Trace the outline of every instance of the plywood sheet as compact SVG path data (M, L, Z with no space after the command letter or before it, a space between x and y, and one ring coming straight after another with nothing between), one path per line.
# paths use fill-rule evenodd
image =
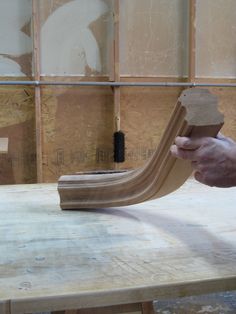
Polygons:
M62 173L71 173L91 169L105 169L112 168L113 123L113 96L111 88L52 88L48 87L43 89L42 94L43 110L44 148L43 155L44 163L43 165L45 181L55 181Z
M32 54L31 23L31 17L32 7L31 0L18 0L10 1L0 0L0 10L1 14L0 23L0 36L1 40L0 53L0 75L5 76L30 76L32 72Z
M196 75L199 77L217 77L236 78L236 64L235 60L236 44L235 30L236 26L236 0L206 0L204 1L197 1L196 35Z
M30 183L35 182L35 149L34 104L34 96L33 89L26 87L3 88L3 86L0 90L0 137L9 138L8 154L0 154L0 184L9 184L25 182L26 183Z
M221 112L223 112L225 116L225 123L221 131L223 133L227 136L228 136L232 137L236 142L236 105L235 107L236 99L236 89L234 88L226 88L228 89L222 88L210 88L211 92L215 94L219 97L219 103Z
M63 88L57 89L48 87L43 89L43 111L44 147L44 178L46 182L54 182L60 175L65 174L74 173L79 171L99 169L110 169L114 168L113 157L113 134L114 130L113 99L113 95L110 88ZM120 168L134 168L140 166L150 158L159 142L161 136L173 107L180 92L180 89L164 89L142 88L144 89L121 88L121 129L124 131L126 140L126 161L120 165Z
M129 88L122 88L121 107L121 128L124 132L126 137L126 160L122 167L123 168L134 168L141 166L151 157L159 143L160 139L168 121L177 99L181 92L181 88L172 88L168 89L164 88Z
M188 30L188 1L176 0L134 0L126 0L121 2L121 75L138 76L178 76L182 77L187 75L187 47L188 38L187 34Z
M67 174L79 171L114 168L113 157L113 133L114 129L113 94L110 88L46 87L42 89L43 127L43 172L45 181L55 182L61 174ZM127 87L121 89L121 128L124 132L126 137L126 160L119 168L136 168L143 165L151 156L156 148L177 98L181 92L181 88L135 88ZM0 184L36 182L35 143L34 95L32 89L28 87L1 88L0 92L0 137L9 137L9 153L0 156L1 168ZM219 96L220 109L225 115L225 124L222 130L224 134L233 137L236 141L236 91L232 88L212 88L211 92Z
M80 75L109 74L110 55L112 44L112 1L106 0L77 0L73 1L63 0L53 0L51 1L40 1L41 31L41 71L43 75Z
M64 89L57 93L55 89L47 88L43 93L44 112L43 119L44 131L44 172L46 181L55 181L60 174L73 173L79 171L99 169L110 169L114 167L113 160L113 130L114 126L113 109L113 100L111 90L107 89L76 88ZM126 143L126 161L119 166L124 169L135 168L141 166L150 158L159 142L177 98L181 92L181 88L133 88L127 87L121 89L121 129L125 133ZM220 109L225 115L225 124L222 132L226 135L236 139L236 111L235 107L236 91L232 89L215 88L210 91L219 96Z

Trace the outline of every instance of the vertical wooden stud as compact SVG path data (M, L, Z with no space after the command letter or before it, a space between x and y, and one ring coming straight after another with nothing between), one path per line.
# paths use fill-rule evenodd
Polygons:
M114 81L116 82L120 82L120 0L114 0L113 18L114 22L113 24L114 26L114 30L113 51L114 55L113 58L113 71ZM120 87L118 86L113 88L114 94L114 106L115 128L115 132L121 131L120 130L120 106L121 98ZM117 169L119 168L117 163L116 162L115 167Z
M119 0L113 0L115 1L114 6L114 77L116 82L120 82L120 44L119 46L120 38L120 5ZM120 87L115 87L114 90L114 96L115 116L115 123L116 131L120 131Z
M41 90L40 86L35 86L35 109L36 131L36 149L37 171L37 183L43 182L42 158L42 122L41 99ZM34 77L35 81L40 81L40 30L39 11L38 0L32 0L32 18L33 40L33 61Z
M120 37L120 0L113 0L115 1L114 4L114 63L115 81L120 81L120 49L119 45Z
M196 0L189 0L189 72L188 77L190 82L194 82L196 75Z

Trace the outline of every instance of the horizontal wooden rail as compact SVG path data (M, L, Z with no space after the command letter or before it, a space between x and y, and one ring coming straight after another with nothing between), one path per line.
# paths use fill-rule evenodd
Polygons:
M55 82L45 81L0 81L0 86L19 86L23 85L34 86L101 86L105 86L118 87L116 86L125 87L236 87L236 83L219 83L197 82L112 82L106 81L102 82L94 81L87 81L67 82L59 81Z

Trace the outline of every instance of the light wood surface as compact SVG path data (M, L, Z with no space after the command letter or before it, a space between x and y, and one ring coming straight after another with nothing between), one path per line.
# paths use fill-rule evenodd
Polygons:
M36 153L37 175L37 182L39 183L43 182L43 162L42 133L42 117L41 94L41 86L35 86L35 116L36 138ZM36 0L32 0L32 18L33 40L33 57L34 79L39 82L41 77L40 60L40 25L39 18L40 20L39 13L39 2Z
M120 0L114 0L114 10L113 14L114 24L114 64L113 63L114 71L114 81L119 82L120 80ZM121 94L120 87L114 87L114 104L115 124L115 131L120 131L120 106Z
M194 82L195 81L196 71L196 0L190 0L189 3L189 56L188 61L189 59L188 70L188 79L190 82Z
M114 38L113 42L114 50L113 64L114 72L114 81L119 83L120 79L120 0L114 0L113 5L113 18ZM121 131L121 89L118 85L117 87L113 87L114 103L114 128L115 132L117 132ZM118 170L120 168L120 164L116 162L115 163L114 168ZM115 153L115 147L114 145L114 155Z
M187 89L182 92L173 111L162 138L153 155L144 167L122 173L116 173L97 175L82 175L66 175L59 178L58 185L58 189L60 196L60 205L62 209L91 208L98 208L130 205L161 197L172 192L180 187L192 173L192 169L190 161L184 161L173 157L170 152L170 148L177 136L189 136L193 137L210 136L216 136L223 124L223 116L217 109L217 97L212 94L206 89Z
M232 289L236 289L236 230L235 226L236 216L236 188L224 189L210 188L189 180L177 191L160 199L132 206L108 209L69 211L60 211L59 199L55 184L48 184L0 186L0 302L10 301L11 313L70 310L142 302L171 297L176 297Z

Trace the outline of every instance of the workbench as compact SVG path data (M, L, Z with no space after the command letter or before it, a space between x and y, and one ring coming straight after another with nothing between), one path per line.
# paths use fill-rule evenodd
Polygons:
M236 289L236 188L222 189L208 187L200 184L191 179L177 191L160 199L136 205L111 209L62 211L59 206L59 200L56 184L44 184L0 186L0 314L6 314L60 311L83 313L97 313L118 313L118 309L128 312L135 312L151 313L150 301L154 300Z

